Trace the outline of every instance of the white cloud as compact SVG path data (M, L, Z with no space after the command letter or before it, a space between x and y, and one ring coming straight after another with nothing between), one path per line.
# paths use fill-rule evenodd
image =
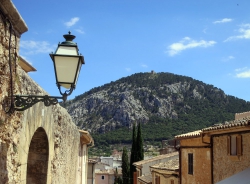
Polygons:
M242 68L235 69L236 75L234 75L238 78L250 78L250 69L249 69L246 67Z
M250 78L250 70L236 74L236 77L239 78Z
M144 64L140 65L144 68L147 68L148 66Z
M212 46L217 43L215 41L211 41L199 40L201 41L192 40L191 38L187 37L184 38L180 41L176 43L171 44L168 48L168 50L166 52L171 56L173 56L179 53L184 50L198 47L204 47L204 48Z
M239 68L235 69L235 72L240 72L244 71L248 69L249 68L245 67L243 68Z
M126 71L131 71L131 68L125 68Z
M238 29L239 35L233 36L230 37L225 40L224 41L224 42L236 40L243 39L250 39L250 24L244 24L240 26L240 29Z
M68 27L70 27L74 25L80 20L79 17L73 17L75 18L71 18L70 21L63 23Z
M235 57L233 56L227 56L229 57L225 57L221 60L226 61L227 61L235 59Z
M85 32L81 29L75 29L75 31L81 34L85 34Z
M26 53L24 54L29 54L46 53L50 53L55 50L56 46L57 45L50 45L48 42L44 41L37 41L29 40L27 41L20 41L20 48Z
M215 24L225 23L233 21L233 19L226 18L212 22Z

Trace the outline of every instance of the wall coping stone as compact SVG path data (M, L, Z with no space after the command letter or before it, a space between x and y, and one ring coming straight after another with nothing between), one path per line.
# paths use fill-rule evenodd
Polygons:
M16 32L18 37L25 32L28 31L28 28L26 24L21 16L15 6L12 2L11 0L0 0L0 8L7 17L8 17L12 24L14 29Z

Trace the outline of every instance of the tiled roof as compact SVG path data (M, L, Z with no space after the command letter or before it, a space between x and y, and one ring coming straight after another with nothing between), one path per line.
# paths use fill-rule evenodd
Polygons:
M203 132L214 130L225 129L230 128L234 128L232 127L238 128L246 126L249 126L250 124L250 118L249 116L241 119L239 119L235 120L227 122L226 122L223 124L216 124L213 126L202 129Z
M133 165L140 166L138 165L143 165L143 164L151 162L157 160L163 159L169 157L175 156L179 154L178 152L174 152L172 153L166 154L157 156L144 160L133 163Z
M198 130L196 131L190 132L183 134L175 136L175 138L178 138L176 139L180 138L184 138L197 137L201 135L202 130Z
M88 159L88 163L97 163L97 161L93 159Z
M166 170L178 170L179 168L179 158L175 159L173 159L168 161L164 163L161 163L151 166L151 168Z
M152 184L152 176L150 173L149 175L145 175L137 178L147 184Z
M115 174L116 170L116 169L106 169L104 170L97 170L96 169L95 174L107 174L111 175ZM117 169L117 171L120 176L122 174L122 170L121 169Z

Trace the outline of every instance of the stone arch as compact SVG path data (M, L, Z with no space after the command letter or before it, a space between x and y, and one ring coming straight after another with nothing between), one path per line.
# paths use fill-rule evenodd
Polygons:
M49 146L48 139L47 135L45 131L42 127L39 127L35 132L32 138L30 143L28 156L27 165L27 178L26 183L29 184L46 184L47 182L48 168Z

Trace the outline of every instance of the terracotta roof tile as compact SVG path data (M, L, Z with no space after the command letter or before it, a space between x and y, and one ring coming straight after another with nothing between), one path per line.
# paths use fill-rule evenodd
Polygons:
M180 153L176 152L171 153L157 156L144 160L136 162L133 163L133 165L137 166L142 165L146 163L153 162L153 161L162 159L178 155Z
M150 174L151 175L146 175L138 177L138 179L144 182L144 183L151 184L152 182L152 175Z
M227 122L226 122L223 124L216 124L210 127L208 127L201 130L204 132L214 130L225 129L235 127L249 126L250 124L250 118L249 116L241 119L239 119L235 120Z
M97 163L97 161L93 159L88 159L88 163Z
M179 168L179 158L175 159L173 159L168 161L164 163L161 163L151 166L151 168L166 170L178 170Z
M197 137L201 135L202 130L198 130L196 131L190 132L183 134L175 136L175 138L186 138L189 137L187 138L193 137Z

